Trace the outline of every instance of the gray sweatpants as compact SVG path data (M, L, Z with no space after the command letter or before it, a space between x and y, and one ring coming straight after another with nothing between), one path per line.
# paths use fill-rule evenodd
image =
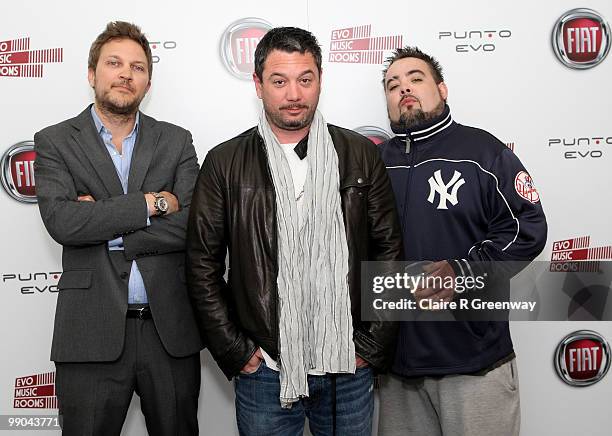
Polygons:
M381 377L379 427L378 436L404 436L408 435L423 436L519 436L520 424L520 408L518 376L515 359L513 359L483 375L451 375L438 378L428 377L405 379L392 375Z

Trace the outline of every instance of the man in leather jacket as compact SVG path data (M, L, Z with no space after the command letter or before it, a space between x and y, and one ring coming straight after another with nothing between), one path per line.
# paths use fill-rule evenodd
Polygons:
M254 80L263 108L259 125L212 149L203 163L193 196L188 231L188 283L199 326L210 351L227 378L235 380L237 424L242 435L302 434L306 416L313 434L338 434L371 435L373 370L384 371L390 364L396 329L394 323L360 321L360 278L362 261L393 261L402 258L402 241L390 183L376 147L369 140L349 130L326 124L317 109L321 80L321 49L312 33L296 28L276 28L267 33L256 48ZM228 279L224 277L229 250Z

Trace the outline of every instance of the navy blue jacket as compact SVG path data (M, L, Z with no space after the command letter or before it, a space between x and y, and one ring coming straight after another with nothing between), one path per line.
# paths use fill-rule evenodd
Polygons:
M441 115L411 130L404 131L379 146L392 183L403 232L406 260L448 260L457 275L482 274L482 261L531 261L540 253L546 242L547 225L538 194L527 171L513 152L492 135L482 130L457 124L452 119L448 105ZM459 374L473 373L485 369L514 351L507 322L402 322L393 371L404 376Z

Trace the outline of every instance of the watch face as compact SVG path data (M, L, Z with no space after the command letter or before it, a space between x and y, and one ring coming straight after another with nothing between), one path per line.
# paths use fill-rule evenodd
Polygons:
M167 212L169 206L167 200L164 198L159 198L157 202L158 203L158 207L161 212Z

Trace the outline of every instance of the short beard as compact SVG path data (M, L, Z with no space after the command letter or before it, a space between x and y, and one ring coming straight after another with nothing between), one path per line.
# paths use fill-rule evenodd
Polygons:
M143 98L135 98L134 100L119 104L116 103L104 95L95 91L95 97L96 103L100 110L106 113L122 117L126 117L135 114L138 110L141 102Z
M270 123L283 130L292 131L300 130L309 126L312 122L315 114L315 110L308 110L302 119L284 120L280 112L269 110L264 104L264 108L267 116Z
M114 115L127 116L135 114L138 110L140 102L135 101L126 105L120 106L113 103L107 100L102 101L98 100L97 102L101 110Z
M116 104L108 99L100 98L96 97L96 102L99 108L105 112L109 113L113 115L123 116L127 116L135 114L138 111L141 100L136 99L131 102L121 105Z
M444 111L445 105L445 101L442 100L432 111L424 112L421 108L411 112L406 112L401 114L398 122L390 121L390 124L393 130L403 131L417 127L438 116Z

